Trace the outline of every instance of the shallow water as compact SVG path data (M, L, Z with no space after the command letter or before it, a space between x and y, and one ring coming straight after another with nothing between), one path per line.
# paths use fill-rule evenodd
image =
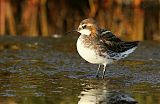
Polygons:
M78 55L75 45L77 37L66 36L58 39L50 38L37 38L15 37L9 37L0 37L0 104L78 104L119 104L114 102L114 98L118 100L118 96L126 96L130 99L133 99L139 103L137 104L160 104L160 42L156 41L147 41L141 42L139 46L136 51L127 58L107 67L107 72L104 80L95 78L96 68L97 70L97 65L93 65L86 62Z

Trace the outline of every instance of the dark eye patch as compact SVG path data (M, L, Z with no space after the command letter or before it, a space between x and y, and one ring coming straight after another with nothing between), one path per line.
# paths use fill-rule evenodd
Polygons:
M85 29L86 27L86 25L82 25L82 28Z

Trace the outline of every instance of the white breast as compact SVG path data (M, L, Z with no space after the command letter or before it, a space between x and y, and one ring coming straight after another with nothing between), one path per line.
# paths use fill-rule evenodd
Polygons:
M77 41L77 50L81 57L87 61L94 64L105 64L109 63L110 60L106 60L108 59L105 57L99 56L94 49L92 49L85 47L83 42L82 41L81 37L79 37Z

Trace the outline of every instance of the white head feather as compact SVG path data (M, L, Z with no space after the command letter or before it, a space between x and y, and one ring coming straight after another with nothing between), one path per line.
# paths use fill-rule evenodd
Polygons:
M89 36L91 33L91 31L87 29L80 29L82 30L78 31L80 33L84 35L85 35Z

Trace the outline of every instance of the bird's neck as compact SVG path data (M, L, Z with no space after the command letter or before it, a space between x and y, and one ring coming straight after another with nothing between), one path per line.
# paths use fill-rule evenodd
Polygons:
M86 47L91 47L96 44L98 43L98 36L96 35L91 34L90 36L82 35L81 34L79 38Z

